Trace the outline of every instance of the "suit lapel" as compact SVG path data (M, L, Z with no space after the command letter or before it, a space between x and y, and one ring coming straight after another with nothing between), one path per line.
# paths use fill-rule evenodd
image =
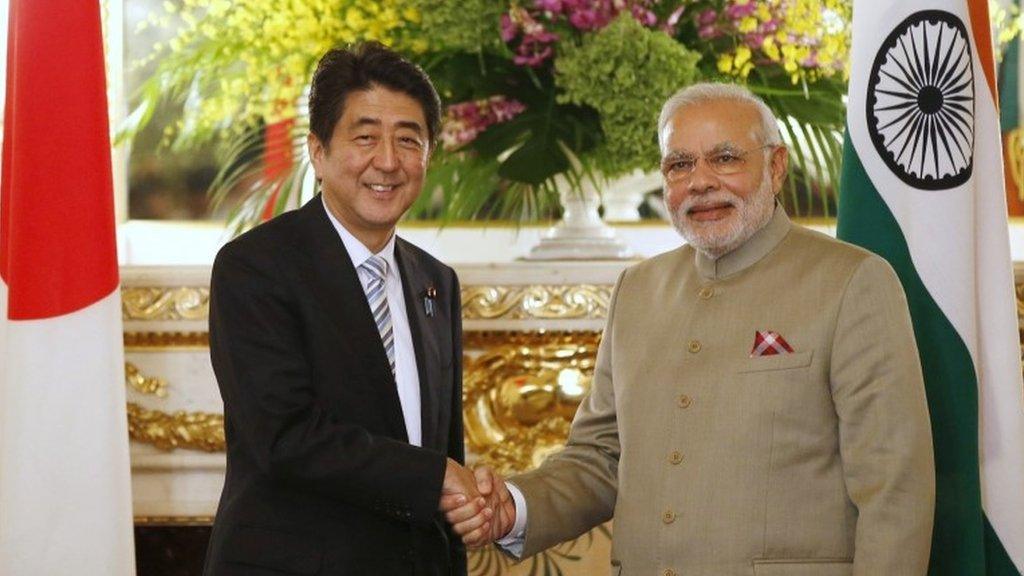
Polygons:
M443 451L444 447L438 447L439 392L440 388L438 359L439 355L436 331L434 327L437 317L427 317L424 298L428 286L432 286L434 282L423 270L418 259L412 252L404 240L396 238L395 252L397 263L400 269L407 313L414 346L419 379L423 446Z
M319 302L344 338L338 343L351 349L355 358L367 360L360 366L353 366L352 370L363 373L368 384L374 391L395 437L408 441L400 402L391 369L364 292L353 263L347 252L341 239L328 218L319 194L299 210L303 221L299 229L299 252L309 256L302 260L300 269L314 291Z

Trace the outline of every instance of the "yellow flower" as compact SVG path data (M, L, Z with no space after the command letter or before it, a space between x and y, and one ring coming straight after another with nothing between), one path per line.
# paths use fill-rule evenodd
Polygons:
M211 3L208 14L212 17L219 17L224 15L230 9L231 5L228 0L215 0Z
M730 54L723 54L718 57L717 63L717 67L718 71L724 74L728 74L731 73L733 65L733 56Z
M744 34L754 32L757 28L759 24L757 18L749 16L742 19L739 23L737 27L738 31Z
M759 49L764 56L783 67L794 82L803 79L811 81L838 73L847 75L850 35L851 8L848 0L760 0L755 11L758 31L763 23L773 22L777 27L772 34L766 36ZM741 21L737 28L742 33L749 33L750 23ZM743 73L741 68L736 74Z
M736 51L735 60L735 65L740 68L741 68L750 61L752 54L751 50L746 46L739 46Z
M365 27L366 23L366 19L364 13L359 8L351 7L345 12L345 23L354 30L357 30Z
M764 39L762 43L761 50L773 61L778 61L781 55L777 43L773 37L769 36Z

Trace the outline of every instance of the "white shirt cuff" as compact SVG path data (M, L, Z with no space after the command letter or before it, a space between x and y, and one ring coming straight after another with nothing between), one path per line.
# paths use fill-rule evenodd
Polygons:
M527 508L525 499L520 489L510 482L505 482L512 498L515 508L516 519L510 532L505 536L496 541L495 544L517 559L521 559L525 540L525 531L527 519Z

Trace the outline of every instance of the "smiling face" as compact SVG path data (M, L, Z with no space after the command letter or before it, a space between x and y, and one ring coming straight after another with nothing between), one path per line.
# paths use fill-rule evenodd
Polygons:
M676 228L690 244L708 256L717 257L734 250L768 222L774 210L774 197L781 188L786 173L787 153L784 146L765 146L761 117L754 104L730 99L718 99L687 105L679 109L665 126L661 135L665 201Z
M420 194L430 152L428 132L424 111L418 102L406 94L374 85L369 90L352 92L343 103L343 113L335 126L329 143L322 142L311 133L308 140L310 157L328 209L351 233L373 252L377 252L387 243L398 221Z

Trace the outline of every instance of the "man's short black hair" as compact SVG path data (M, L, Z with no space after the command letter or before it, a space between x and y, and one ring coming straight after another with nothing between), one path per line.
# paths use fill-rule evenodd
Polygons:
M418 66L378 42L364 42L347 49L332 49L321 58L312 79L309 101L310 130L325 146L329 145L335 126L342 115L347 97L351 93L381 87L408 95L419 103L425 116L431 148L436 144L440 134L441 108L439 96L426 73Z

